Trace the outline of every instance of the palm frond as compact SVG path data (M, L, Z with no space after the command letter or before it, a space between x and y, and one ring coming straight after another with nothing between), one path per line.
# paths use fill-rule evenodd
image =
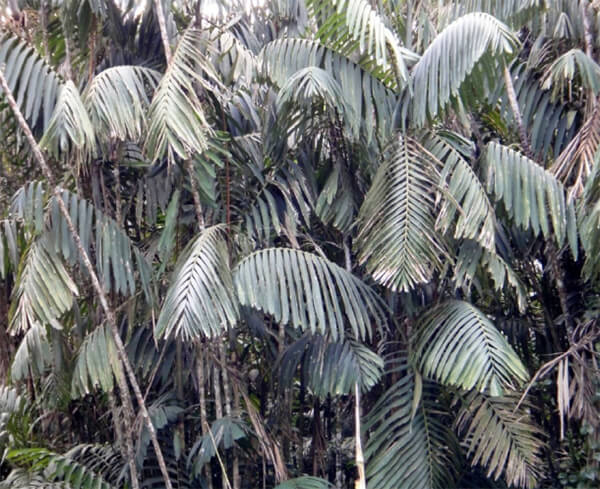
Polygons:
M596 95L600 92L600 66L591 58L585 53L579 49L571 49L556 59L548 68L545 73L542 88L546 90L552 89L553 96L557 97L559 93L563 91L565 82L571 83L577 79L581 81L582 86Z
M267 44L260 53L260 62L262 66L262 73L278 86L283 86L297 70L313 66L321 68L329 73L336 73L337 80L347 101L347 106L352 107L352 112L361 122L362 129L367 136L367 140L371 140L376 127L378 134L386 135L390 133L392 117L396 101L395 94L376 78L346 57L316 41L300 39L282 39Z
M364 59L369 59L373 64L372 73L387 85L393 88L402 88L408 81L408 72L404 57L408 50L402 46L394 31L389 28L385 20L367 0L338 0L331 2L327 0L308 0L307 5L311 14L318 21L319 29L316 35L324 44L329 44L333 46L345 55L351 57L355 52Z
M317 477L307 476L303 476L296 478L290 479L276 486L274 489L329 489L335 487L326 480Z
M346 340L342 342L329 342L324 336L304 334L302 338L295 342L286 349L280 360L280 366L281 372L280 381L282 385L289 386L294 378L298 365L302 366L302 374L306 380L307 386L317 397L326 398L328 394L334 396L352 393L357 382L364 393L370 390L381 378L383 371L383 359L364 345L354 340Z
M17 270L20 256L19 243L19 232L16 221L13 219L6 219L4 220L0 220L0 279L5 279L11 270Z
M171 61L155 92L149 111L149 124L144 151L151 161L156 161L166 156L171 163L175 157L186 159L207 149L208 145L207 139L211 135L212 130L205 117L200 100L196 92L195 82L207 88L212 88L201 74L208 74L213 83L218 83L216 76L212 75L213 71L202 48L202 44L206 42L199 30L190 27L182 36Z
M440 33L427 49L412 71L412 83L414 95L411 105L411 123L418 127L423 126L428 118L433 119L444 112L448 104L460 100L464 103L482 98L494 88L499 71L498 64L514 55L519 42L508 27L489 14L481 13L470 13L456 20Z
M240 303L272 315L277 322L291 325L300 329L322 334L330 333L334 340L343 338L345 326L348 325L355 337L362 339L372 334L371 328L372 318L379 327L385 327L386 322L384 310L380 300L371 288L353 275L337 265L316 255L292 249L280 248L272 248L254 253L242 260L234 270L234 282Z
M35 467L38 471L43 469L44 475L49 482L59 481L63 481L73 489L86 489L92 487L99 489L114 489L100 475L91 470L67 456L54 453L44 448L25 448L27 449L10 450L6 457L15 464Z
M400 135L388 150L361 207L358 218L359 232L355 243L360 263L365 265L376 281L394 290L408 291L418 284L429 281L435 272L443 268L442 256L451 261L445 242L435 229L435 192L438 187L440 162L413 139Z
M146 115L150 102L148 94L153 92L160 78L160 74L153 70L139 66L115 66L107 69L95 76L84 95L85 106L89 112L91 121L98 135L105 140L117 138L124 140L128 139L136 141L140 138L147 125Z
M502 200L506 210L517 226L523 229L531 229L536 236L541 232L546 239L554 239L561 247L567 237L572 253L577 256L577 240L575 211L573 202L566 199L564 187L554 175L520 153L492 141L486 148L487 184L488 191L494 194L497 200Z
M583 274L588 280L597 278L600 273L600 234L598 231L600 225L600 154L599 152L596 157L592 171L584 189L580 205L578 209L579 213L578 220L579 234L582 246L585 252L585 260L583 268Z
M58 157L61 152L66 152L72 147L88 155L94 155L96 148L96 143L94 129L80 95L79 91L70 79L61 89L52 117L39 145L50 152L53 156Z
M481 392L488 392L494 396L501 395L505 388L513 389L529 378L528 372L516 353L502 334L485 314L467 302L452 300L440 304L421 318L415 345L414 356L418 366L424 375L447 385L456 385L467 390L475 389Z
M518 306L520 311L524 313L527 303L527 297L525 285L507 261L494 251L496 250L491 251L483 248L479 243L469 240L465 240L460 246L454 269L453 279L457 287L469 286L475 277L479 268L485 270L492 279L494 290L500 293L504 290L507 285L511 287L516 297Z
M469 164L463 152L461 147L469 147L469 142L457 134L447 133L431 134L424 143L424 147L433 154L436 158L444 163L440 180L452 199L446 199L437 219L437 225L442 232L446 232L454 222L454 237L472 239L478 241L485 249L493 249L495 242L495 213L487 195L484 186Z
M5 65L2 69L5 74L9 86L24 116L32 127L44 129L48 126L57 101L62 83L58 76L34 49L18 37L6 33L0 39L0 66Z
M194 339L204 335L210 337L218 335L226 329L235 325L238 319L239 312L234 294L232 278L228 263L227 246L220 227L212 227L202 232L198 238L191 243L178 265L161 311L155 330L156 337L168 337L173 334L187 339Z
M124 295L133 295L136 290L136 272L147 300L153 302L150 267L145 258L126 233L114 220L95 208L92 204L67 190L62 190L62 200L66 205L80 237L84 248L91 257L92 242L96 258L96 269L106 290L113 290ZM38 228L44 216L48 216L47 223L42 236L48 244L48 249L60 254L69 264L74 265L79 261L78 252L70 232L53 196L45 206L46 189L43 196L39 195L39 182L33 182L21 188L16 194L11 205L11 214Z
M44 325L49 325L56 329L62 329L59 318L73 306L73 296L78 294L77 287L70 277L61 260L45 238L37 238L30 246L23 258L13 295L10 314L11 318L10 329L13 334L23 333L27 331L38 322Z
M533 423L530 413L531 409L522 404L519 409L514 410L519 398L519 393L506 392L503 397L493 397L473 392L465 398L456 422L459 432L463 434L463 442L473 465L478 464L488 469L487 476L496 479L503 474L508 484L512 486L527 488L537 487L543 473L544 464L541 457L543 444L541 437L542 431Z
M370 432L366 450L368 486L373 489L390 489L402 487L404 489L441 489L453 487L456 466L454 450L457 444L444 418L444 408L436 402L435 397L430 395L426 386L418 406L413 405L416 392L415 375L405 362L393 369L401 378L381 396L367 417L364 429Z
M49 341L47 335L46 326L41 325L39 322L34 322L25 333L13 357L11 367L11 379L15 381L23 380L33 375L34 377L41 376L52 362L52 354Z
M96 387L100 387L105 392L111 392L114 386L113 373L118 376L121 365L113 337L107 325L100 325L87 335L79 349L72 378L71 392L73 397L83 397Z

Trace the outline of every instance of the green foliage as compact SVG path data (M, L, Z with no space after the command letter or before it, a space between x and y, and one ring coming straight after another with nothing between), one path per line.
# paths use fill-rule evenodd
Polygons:
M415 358L418 366L424 375L445 384L459 386L466 390L476 390L480 392L488 392L493 396L502 395L504 388L514 389L529 378L527 371L517 355L505 338L496 328L489 318L469 303L461 301L447 301L434 308L422 317L415 341Z

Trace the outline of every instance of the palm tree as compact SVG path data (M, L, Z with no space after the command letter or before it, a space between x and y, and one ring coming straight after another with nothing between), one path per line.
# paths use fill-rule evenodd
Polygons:
M1 487L217 487L340 488L553 487L597 484L597 382L598 174L600 66L596 63L598 7L583 1L464 1L270 0L246 10L242 1L219 1L221 16L211 17L202 1L27 1L11 2L0 42L4 99L2 165L4 215L0 224L1 346L11 357L0 396Z

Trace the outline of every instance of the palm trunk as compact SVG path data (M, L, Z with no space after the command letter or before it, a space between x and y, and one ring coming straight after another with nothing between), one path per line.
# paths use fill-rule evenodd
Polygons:
M517 98L510 71L506 64L504 67L504 79L508 98L518 129L519 136L522 148L526 156L531 159L534 160L534 155L528 140L527 132L523 122L519 107Z
M74 241L82 262L90 276L92 284L110 327L119 358L127 374L135 395L144 421L148 429L150 436L165 483L166 489L173 489L168 473L160 445L134 372L128 357L119 332L114 311L110 308L107 297L87 253L82 244L81 239L73 223L69 212L63 200L59 187L55 186L52 172L46 162L41 150L21 112L7 83L4 73L0 70L0 83L10 106L31 147L33 154L50 186L53 187L53 193L58 205L60 212L65 220L68 229ZM129 393L124 374L122 373L116 378L123 397L129 399ZM131 462L130 466L133 482L137 484L137 473L134 478L135 464ZM123 407L128 410L130 404L126 402Z
M166 21L161 0L155 0L154 3L158 22L162 41L166 59L168 64L171 62L172 54L167 32Z
M201 343L198 343L196 349L197 353L196 368L198 384L199 405L201 426L201 431L204 437L207 433L207 427L208 425L206 403L206 392L205 387L206 379L204 361L204 351ZM207 483L209 489L213 489L212 476L208 463L205 467Z

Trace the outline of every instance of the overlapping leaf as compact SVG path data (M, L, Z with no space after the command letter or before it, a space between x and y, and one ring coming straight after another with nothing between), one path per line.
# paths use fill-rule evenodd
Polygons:
M386 321L381 302L372 289L353 275L337 265L316 255L292 249L272 248L254 253L241 261L234 270L234 281L240 303L263 311L272 315L277 322L288 324L300 329L322 334L330 334L334 340L344 337L344 329L347 324L355 336L362 339L372 334L372 321L383 328Z
M496 328L490 319L473 305L463 301L451 300L441 304L426 314L420 321L414 354L418 366L424 375L445 384L459 386L467 390L475 389L481 392L488 392L494 396L501 395L504 389L513 389L528 379L529 375L518 356L506 339Z
M359 232L354 246L358 250L360 263L364 263L376 281L394 290L408 291L420 283L428 282L435 272L443 269L443 258L451 260L444 241L435 228L436 191L438 187L440 162L417 142L409 137L398 136L397 140L389 149L366 196L358 217Z
M226 329L235 325L239 314L237 303L234 293L231 273L228 262L227 246L220 227L212 227L204 231L191 243L181 259L166 297L155 330L156 337L179 336L187 340L194 339L204 336L210 337L219 335Z

